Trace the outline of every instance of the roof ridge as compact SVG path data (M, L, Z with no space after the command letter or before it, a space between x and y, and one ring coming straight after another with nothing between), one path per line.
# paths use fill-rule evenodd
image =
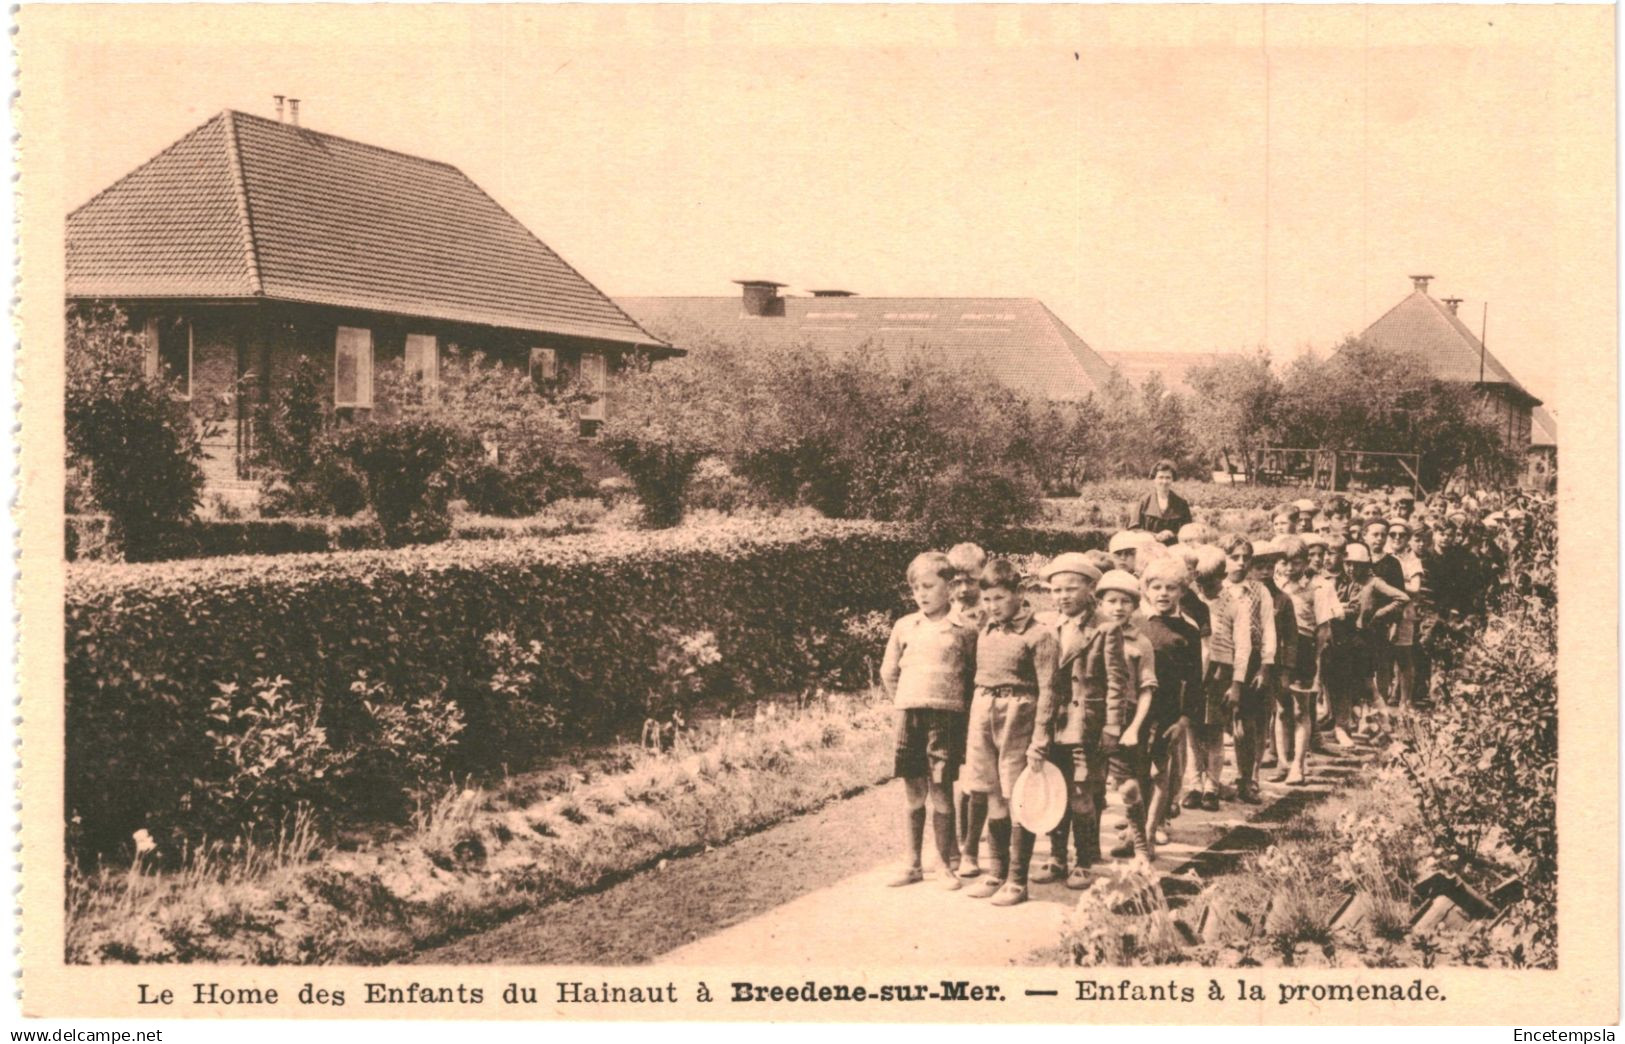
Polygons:
M235 120L239 114L233 110L223 110L225 136L229 170L232 178L234 198L238 208L241 234L243 239L251 289L256 296L263 296L264 289L252 219L252 214L248 197L235 125Z
M451 163L338 135L245 112L228 108L222 111L223 115L228 114L278 128L290 130L302 135L328 139L360 148L404 158L449 169L467 178L461 170Z
M178 146L203 130L224 115L225 110L211 116L182 135L96 193L79 206L70 211L67 215L69 219L99 200L166 155Z

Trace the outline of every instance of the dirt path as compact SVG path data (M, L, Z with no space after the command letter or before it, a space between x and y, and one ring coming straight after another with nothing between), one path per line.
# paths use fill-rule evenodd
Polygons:
M892 890L883 884L901 846L901 784L894 782L711 851L679 859L598 892L547 907L491 931L423 953L418 963L443 964L486 963L616 965L641 963L822 965L993 964L1029 963L1053 948L1076 894L1058 884L1035 886L1028 904L1006 910L939 888L930 875L923 884ZM1361 758L1316 757L1309 788L1264 785L1265 805L1256 807L1227 803L1216 813L1186 810L1171 825L1171 843L1159 849L1157 863L1170 893L1197 889L1200 879L1229 871L1242 853L1268 843L1267 825L1324 794L1354 771ZM920 926L952 922L953 931L922 931Z

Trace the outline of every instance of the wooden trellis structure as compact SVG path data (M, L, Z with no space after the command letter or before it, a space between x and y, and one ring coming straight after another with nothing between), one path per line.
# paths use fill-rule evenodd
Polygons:
M1254 481L1260 484L1283 484L1306 485L1330 491L1347 490L1354 484L1370 487L1386 484L1407 484L1421 494L1420 454L1375 451L1269 447L1254 452Z

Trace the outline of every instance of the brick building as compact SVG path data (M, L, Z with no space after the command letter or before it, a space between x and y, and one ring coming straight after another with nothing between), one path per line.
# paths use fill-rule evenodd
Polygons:
M455 344L546 375L573 375L598 389L632 352L661 357L681 352L648 332L453 166L226 109L76 209L67 218L67 296L70 302L113 301L147 332L149 369L166 368L188 389L195 413L221 422L205 470L212 485L227 486L249 479L253 402L268 397L302 354L320 362L331 373L332 403L344 417L361 419L374 408L374 368L393 359L433 380L445 346ZM607 408L601 397L582 411L583 434L592 434Z

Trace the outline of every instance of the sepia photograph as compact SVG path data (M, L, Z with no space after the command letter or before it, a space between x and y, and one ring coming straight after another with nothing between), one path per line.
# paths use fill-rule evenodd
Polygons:
M1617 1021L1616 215L1613 11L1594 7L261 7L32 4L18 16L24 443L24 790L25 954L44 968L30 1013L133 1013L170 985L177 1015L307 1015L328 972L345 1015L469 1016L533 1004L533 1017L932 1019L930 1001L1021 1000L982 1019L1077 1020L1080 1002L1140 1002L1146 1020L1254 976L1274 1020L1478 1021L1557 980L1592 1021ZM1182 1020L1262 1019L1257 1008L1195 1010Z

